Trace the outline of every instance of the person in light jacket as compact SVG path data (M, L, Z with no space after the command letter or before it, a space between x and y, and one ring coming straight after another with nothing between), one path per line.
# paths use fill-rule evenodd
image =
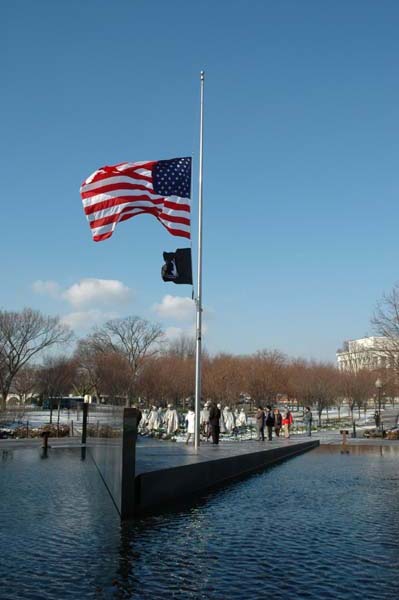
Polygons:
M203 434L206 439L209 439L210 435L211 435L209 423L209 411L211 403L210 401L206 401L203 408L200 412L200 427Z
M224 413L222 408L222 404L219 402L218 404L217 402L217 407L220 411L221 412L219 424L220 428L220 433L226 433L226 426L224 417Z
M236 425L239 427L245 427L247 424L247 420L246 416L245 411L242 407L236 419Z
M225 406L223 410L224 421L227 434L228 433L232 433L234 429L235 425L235 419L234 414L229 406Z
M153 405L150 413L149 414L147 424L147 428L150 432L152 431L156 431L160 428L161 424L160 418L160 414L156 406L154 405Z
M177 411L172 404L168 404L168 406L164 416L164 418L166 429L168 435L172 435L176 433L179 427L179 420Z
M190 408L187 414L186 415L185 419L187 426L187 433L186 444L188 444L191 438L191 436L194 436L195 432L195 411Z

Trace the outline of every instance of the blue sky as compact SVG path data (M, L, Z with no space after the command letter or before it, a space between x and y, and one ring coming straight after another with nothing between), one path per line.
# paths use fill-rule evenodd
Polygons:
M159 276L163 251L185 246L148 215L120 224L111 240L93 244L78 194L81 181L103 164L194 155L193 222L196 229L199 108L199 71L205 68L204 244L203 301L207 310L204 343L211 352L249 353L262 348L277 348L291 355L333 360L342 340L371 334L370 317L377 300L398 281L398 237L399 81L396 68L399 52L399 4L395 1L304 1L232 0L217 1L71 0L67 2L16 0L3 7L0 27L3 82L1 105L2 222L0 248L3 256L0 307L17 311L26 305L61 316L81 333L110 316L133 314L161 322L170 335L192 329L191 288L163 283Z

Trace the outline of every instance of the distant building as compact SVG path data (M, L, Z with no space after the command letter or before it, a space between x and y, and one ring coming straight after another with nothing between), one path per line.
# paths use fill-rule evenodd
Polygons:
M336 352L338 368L342 371L349 371L356 372L362 369L374 370L383 368L387 368L397 362L398 357L398 353L392 346L392 344L388 338L382 337L371 336L355 340L345 341L342 348Z

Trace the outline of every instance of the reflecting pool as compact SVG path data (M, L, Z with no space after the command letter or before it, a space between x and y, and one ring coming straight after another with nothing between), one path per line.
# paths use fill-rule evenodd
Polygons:
M0 564L0 598L14 599L113 598L152 599L156 598L205 599L307 598L313 600L393 599L399 596L399 447L352 447L349 454L341 454L340 446L323 446L316 450L289 460L268 470L204 496L196 504L182 505L169 512L140 519L121 527L117 512L91 460L81 461L79 450L52 449L47 459L41 459L39 450L0 450L0 541L2 552Z

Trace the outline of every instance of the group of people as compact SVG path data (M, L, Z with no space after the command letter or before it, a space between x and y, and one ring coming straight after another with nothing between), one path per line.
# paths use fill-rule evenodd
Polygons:
M224 412L221 408L221 405L207 400L200 414L200 426L203 434L208 441L211 436L212 438L212 444L218 445L221 429L221 419L223 419L223 426L225 432L226 430L226 421L227 419L229 429L234 427L235 420L233 414L231 420L229 415L225 418ZM191 438L195 433L195 411L190 408L186 416L187 432L186 444L188 444ZM229 408L227 412L231 412Z
M273 428L276 436L279 437L282 429L286 439L290 438L293 421L293 417L291 412L289 409L285 409L282 414L278 408L273 409L269 404L264 411L261 405L258 408L256 414L256 424L259 441L265 441L265 429L266 427L268 440L272 441ZM306 407L304 412L303 419L306 429L307 436L311 436L313 416L310 407Z
M272 434L274 428L275 435L279 438L281 429L283 429L285 438L289 438L291 427L293 423L293 418L291 412L287 409L281 414L280 410L277 408L273 410L269 404L264 411L263 406L258 406L256 414L256 426L259 441L265 441L265 429L266 427L268 440L272 442Z
M173 436L186 425L187 435L187 444L194 434L195 428L195 415L194 410L190 409L187 414L179 416L178 412L172 404L168 404L167 409L165 410L154 405L149 409L144 409L142 414L140 410L140 421L138 426L139 432L145 435L161 431L168 436ZM213 443L218 443L220 433L232 433L247 425L247 418L244 409L233 411L228 405L223 408L220 403L216 404L208 400L205 403L203 408L200 413L200 426L202 435L209 440L212 436Z
M204 405L200 413L200 430L203 437L207 440L212 439L212 444L219 444L220 433L235 433L245 429L248 423L246 414L243 408L234 411L228 406L222 408L221 404L208 400ZM160 407L152 406L151 410L144 409L139 425L139 432L146 434L162 429L168 436L175 435L185 424L187 433L186 442L188 444L195 434L195 411L190 408L182 420L173 404L168 404L167 409L163 411ZM293 421L292 411L286 409L281 413L279 409L268 406L264 409L261 405L257 408L255 419L258 440L264 441L266 433L268 441L272 441L273 429L276 437L280 437L281 432L285 438L290 438ZM303 417L307 435L311 437L312 425L312 413L310 407L306 407Z
M242 407L240 411L238 409L232 410L227 404L223 409L221 403L215 404L220 411L220 417L219 421L220 433L237 433L238 429L247 426L247 419L245 411ZM200 412L200 425L202 434L206 437L210 436L209 414L212 403L212 400L207 400Z
M240 429L247 426L247 417L244 409L234 411L228 406L222 407L221 403L217 403L207 400L200 412L200 430L203 437L207 440L212 439L212 444L219 444L220 433L238 433ZM188 443L194 434L195 428L195 413L191 408L185 417L187 426L187 436L186 443Z
M177 411L172 404L168 404L167 409L163 411L161 408L154 405L150 410L144 409L139 425L139 431L145 434L164 429L166 434L170 436L174 434L178 431L180 425L179 420L179 416Z
M234 413L229 407L225 407L222 411L221 403L217 404L207 400L200 414L200 426L201 432L208 441L211 436L213 444L218 444L220 433L236 431L238 427L247 426L247 418L244 409L239 412ZM293 421L293 417L290 409L285 409L282 414L278 408L273 409L269 404L265 410L259 405L255 417L258 440L265 441L265 431L266 429L268 441L272 441L273 429L276 437L280 437L280 432L283 432L285 438L290 438ZM194 410L190 409L185 417L187 428L187 434L186 443L188 444L195 432L195 414ZM304 412L303 419L306 429L307 436L311 436L313 416L310 407L306 407Z

